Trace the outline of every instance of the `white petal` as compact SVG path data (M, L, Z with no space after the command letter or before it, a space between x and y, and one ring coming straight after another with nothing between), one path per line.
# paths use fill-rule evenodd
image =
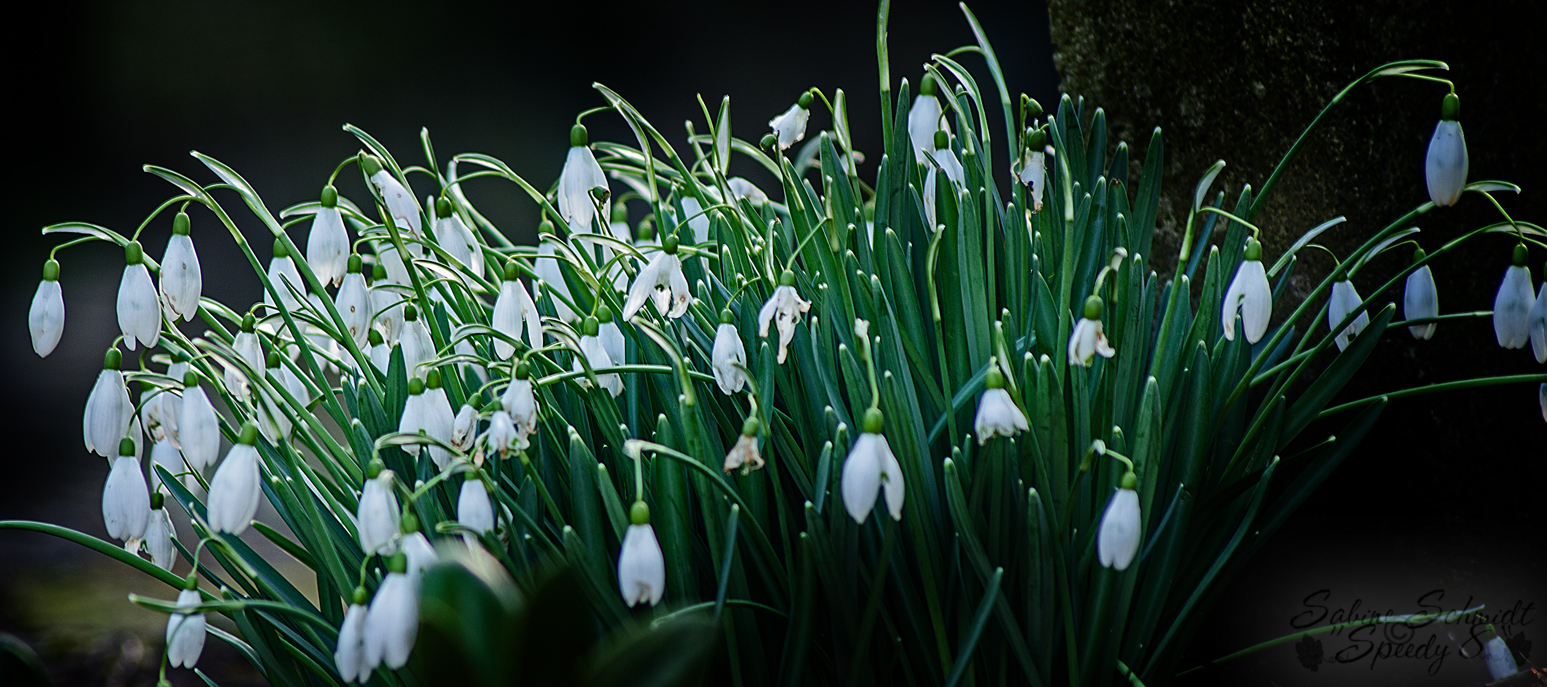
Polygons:
M746 373L740 368L746 365L746 354L744 345L735 326L727 323L721 323L717 329L711 356L712 369L717 383L722 392L729 395L741 391L747 381Z
M1071 334L1067 352L1069 364L1080 366L1089 366L1096 351L1096 322L1082 318L1076 323Z
M458 411L453 422L451 437L451 444L465 451L471 448L476 435L478 420L477 410L465 402Z
M798 103L788 110L770 121L769 125L777 136L777 142L780 149L785 150L795 143L803 139L810 111L800 107Z
M1336 327L1349 313L1359 310L1359 314L1354 318L1353 322L1335 337L1335 341L1340 351L1346 349L1351 342L1369 323L1368 313L1358 309L1363 301L1350 281L1345 280L1334 282L1328 308L1328 327Z
M1101 520L1097 543L1098 557L1103 566L1122 571L1127 569L1137 553L1140 541L1140 513L1137 493L1130 489L1119 489L1112 497Z
M111 458L117 455L119 440L125 436L133 409L120 371L103 369L100 373L88 398L83 419L85 447L103 457Z
M676 258L660 251L639 272L629 289L622 313L622 319L626 321L634 317L648 300L655 299L657 291L663 287L669 288L669 282L665 283L663 272L666 268L666 258ZM667 308L662 302L656 301L657 309L664 315ZM680 261L677 266L680 272Z
M545 242L539 247L538 259L534 260L534 270L545 286L555 294L551 298L555 311L560 319L566 321L573 321L578 317L565 300L571 298L569 287L564 279L558 263L561 258L557 257L556 250L551 243Z
M1004 388L987 389L983 393L975 420L975 427L980 446L994 436L1012 436L1018 431L1026 431L1029 427L1028 420Z
M557 196L560 213L572 233L590 232L596 215L596 205L591 194L593 188L608 188L607 180L590 149L584 146L574 146L569 149L557 189ZM610 202L604 211L610 210Z
M1437 125L1427 151L1425 167L1427 185L1431 199L1436 206L1452 205L1456 203L1465 184L1468 172L1468 156L1460 122L1443 120Z
M536 432L538 416L538 405L530 379L513 379L508 386L501 399L502 406L513 420L517 429L527 434Z
M172 667L193 668L201 654L205 639L207 624L205 614L173 614L169 616L166 637L168 661ZM200 603L200 594L195 590L181 590L176 604L180 607L194 607Z
M847 511L857 523L863 524L874 507L881 485L882 458L875 439L880 435L862 432L855 441L843 466L841 478L841 490Z
M1529 339L1532 345L1534 355L1538 363L1547 363L1547 281L1539 289L1535 302L1528 318Z
M340 628L335 657L335 663L340 675L346 683L355 682L366 683L369 679L371 668L365 661L364 632L367 608L360 605L349 605Z
M1410 320L1434 317L1438 315L1437 292L1432 273L1428 265L1423 265L1409 274L1406 280L1403 303L1403 318ZM1431 323L1408 327L1409 331L1416 339L1425 340L1432 338L1438 323Z
M120 456L115 458L104 488L102 507L106 528L110 536L125 541L143 538L150 514L150 499L147 485L139 463L133 456Z
M365 648L368 665L384 665L395 670L406 664L417 635L418 619L417 593L409 577L403 573L389 573L371 602L365 621Z
M750 200L755 204L759 204L768 200L767 195L755 185L741 177L732 177L726 181L733 198L740 199L744 198Z
M481 480L477 479L464 480L459 495L457 509L457 520L463 525L479 533L493 532L495 525L495 519L487 488Z
M659 603L664 592L665 580L665 565L662 552L652 527L647 525L630 525L621 544L617 570L620 592L630 607L647 600L652 606Z
M1493 681L1497 682L1520 671L1505 641L1500 636L1493 636L1484 647L1484 657L1486 666Z
M202 274L196 251L190 236L174 234L170 239L161 264L161 295L169 320L174 321L180 318L186 321L191 320L197 312L202 291Z
M391 218L399 230L406 230L415 235L422 234L421 214L413 195L393 176L384 168L375 173L370 179L384 200Z
M425 389L426 406L425 425L426 435L446 444L452 443L452 434L455 417L444 388ZM431 458L439 469L445 470L450 464L453 453L449 450L437 445L431 445L428 450Z
M503 456L513 449L524 449L527 444L522 436L518 434L516 427L509 413L502 409L491 414L489 428L485 434L486 448L499 452Z
M302 309L302 303L295 293L306 294L308 290L292 259L288 257L272 259L268 268L267 277L274 290L280 295L279 301L285 309L294 312ZM275 305L273 294L265 290L264 302L271 306Z
M1529 342L1529 315L1535 300L1530 289L1530 272L1525 266L1510 266L1506 272L1495 299L1493 321L1498 344L1507 349L1523 348Z
M385 469L375 478L366 480L358 506L356 518L361 548L367 554L389 551L392 541L399 534L399 503L392 488L393 472Z
M363 276L358 273L351 273L344 276L335 298L335 306L357 346L364 347L369 340L369 328L373 313L369 294Z
M32 301L29 313L29 329L34 350L41 357L46 357L55 349L62 335L65 316L64 303L59 282L45 280L40 283Z
M146 546L155 565L170 572L175 562L177 552L173 542L177 536L168 512L165 508L151 510L144 538Z
M695 197L683 197L682 204L688 225L692 232L694 244L702 244L707 241L710 224L709 217L703 213L703 207Z
M257 510L260 494L258 455L255 447L244 444L236 444L229 452L217 470L211 482L208 498L208 521L212 530L239 535L249 526Z
M419 318L411 322L405 322L400 340L406 370L411 377L419 374L419 367L436 357L437 351L430 334L425 324L423 314Z
M515 339L520 339L522 335L521 329L523 316L521 295L525 295L525 289L519 280L502 282L499 294L494 305L491 321L491 325L494 330ZM514 353L515 347L497 336L493 341L495 353L501 359L507 359Z
M900 466L883 434L872 434L878 447L878 455L881 468L882 488L889 513L894 520L900 521L904 504L905 492L904 478Z
M213 463L218 454L221 436L219 430L217 414L201 386L195 386L184 389L179 418L179 436L183 457L193 469L198 470Z
M147 268L142 263L125 266L118 293L116 308L118 321L127 349L134 351L138 342L149 347L155 346L159 338L160 314L159 299Z
M1237 280L1244 280L1241 307L1245 335L1248 342L1254 344L1261 340L1267 330L1272 314L1272 299L1271 288L1261 261L1247 260L1242 263L1237 275Z
M315 216L308 235L306 258L309 265L318 281L325 284L330 282L337 286L346 275L349 251L349 240L339 208L320 208Z
M908 120L909 137L915 151L915 158L919 161L927 160L926 155L934 151L934 134L940 127L941 107L937 98L932 95L921 95L916 97L909 111Z

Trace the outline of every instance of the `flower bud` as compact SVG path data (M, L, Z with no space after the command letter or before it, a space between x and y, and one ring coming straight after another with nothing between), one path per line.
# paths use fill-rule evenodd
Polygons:
M320 195L320 204L325 208L334 208L337 206L338 194L336 188L330 184L324 187Z
M581 124L577 123L570 129L570 143L571 147L583 147L588 145L588 133L586 127Z

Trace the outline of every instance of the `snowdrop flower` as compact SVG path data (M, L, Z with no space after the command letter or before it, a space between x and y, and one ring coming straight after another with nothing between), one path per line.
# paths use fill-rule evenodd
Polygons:
M468 471L466 475L459 493L457 508L457 521L464 526L480 534L493 532L495 525L495 518L487 487L479 477L477 471Z
M438 560L438 555L426 536L420 530L417 518L411 513L402 517L401 528L403 534L398 543L398 549L407 557L406 574L416 589L422 579L424 571Z
M419 208L413 196L396 177L383 167L380 161L374 157L362 153L360 159L361 166L382 199L395 226L401 230L406 230L414 236L419 236L423 234Z
M499 294L494 305L491 325L495 330L512 338L519 339L523 337L523 323L525 327L525 342L529 347L537 348L542 345L542 328L536 304L519 278L519 268L513 260L505 265ZM513 345L500 338L494 338L495 354L501 359L508 359L515 350Z
M1547 422L1547 383L1542 383L1539 388L1539 404L1541 408L1544 422Z
M383 468L383 463L378 459L373 459L367 467L368 477L364 484L356 515L361 549L366 555L391 552L393 540L399 535L399 503L393 488L394 472Z
M801 299L794 287L796 275L790 270L786 269L781 273L779 285L758 313L759 329L759 337L767 338L770 322L775 323L779 336L778 341L779 345L777 362L782 364L787 356L787 348L795 333L795 327L799 323L801 314L809 311L811 303Z
M550 290L552 303L559 318L564 321L575 321L578 317L567 301L573 301L568 285L565 281L559 266L560 260L552 243L545 241L538 247L538 259L534 261L534 270L545 287ZM553 225L543 222L550 230Z
M1534 355L1538 363L1547 363L1547 270L1544 270L1544 282L1539 288L1534 305L1531 310L1528 319L1529 338L1532 345Z
M1137 479L1133 472L1129 471L1122 477L1119 489L1112 496L1103 515L1097 537L1097 552L1101 566L1123 571L1129 567L1138 551L1141 533L1140 504L1136 491Z
M207 620L203 613L174 613L169 616L166 633L167 656L168 662L172 667L193 668L202 652L207 630ZM201 603L200 593L196 590L197 580L196 574L191 572L177 598L177 606L181 609L193 609Z
M673 235L663 239L663 247L639 273L629 290L623 311L623 319L628 320L634 317L648 300L652 301L659 314L664 317L679 318L685 313L692 299L688 283L683 273L681 261L677 255L678 239Z
M437 354L437 350L429 331L416 307L409 305L403 308L404 322L399 342L402 348L405 366L410 376L418 374L419 367L435 358Z
M1333 283L1328 309L1328 327L1336 327L1348 315L1358 309L1363 300L1359 295L1350 281L1345 277ZM1349 344L1369 323L1368 314L1361 310L1351 324L1336 336L1335 342L1340 351L1345 349Z
M1407 276L1403 301L1403 318L1409 320L1431 318L1438 315L1437 292L1432 273L1428 265L1422 265ZM1431 339L1437 328L1437 323L1432 322L1425 324L1407 327L1416 340L1426 340ZM1419 247L1414 254L1414 262L1424 259L1426 253Z
M320 198L320 208L314 217L308 236L306 259L317 280L324 284L331 282L336 288L346 275L346 261L350 255L350 243L341 213L337 207L338 193L332 185L326 185L322 191Z
M119 456L114 460L104 488L102 504L104 520L108 534L114 538L126 541L142 539L150 517L150 500L148 488L138 460L135 455L135 446L131 439L125 438L120 441Z
M630 607L647 601L653 606L659 603L665 591L665 565L662 551L649 520L649 507L642 501L636 501L630 511L630 525L621 544L617 567L617 571L620 593Z
M1224 298L1222 319L1224 334L1227 340L1233 341L1235 337L1236 311L1240 310L1243 326L1243 332L1248 342L1254 344L1261 340L1267 330L1272 314L1272 292L1261 260L1262 246L1255 238L1249 238L1244 251L1245 259L1241 262Z
M433 226L433 232L437 242L446 253L468 268L476 275L483 275L484 256L476 237L472 231L457 213L449 200L443 197L436 201L436 210L437 218Z
M915 158L919 161L927 160L927 155L933 151L936 132L943 130L949 132L949 126L941 120L942 109L937 96L937 85L933 75L925 74L921 81L918 94L914 101L908 115L908 128L909 136L915 151Z
M485 434L486 448L498 451L501 457L505 457L511 449L524 450L530 446L525 434L518 432L514 423L509 413L502 409L498 409L492 413L488 430Z
M1504 639L1496 634L1486 644L1484 648L1484 657L1486 666L1493 681L1498 681L1515 674L1520 671ZM1490 624L1489 631L1493 629Z
M620 375L613 373L603 373L615 365L613 358L609 354L608 347L599 336L601 328L597 317L591 316L586 318L582 326L582 335L579 341L579 354L573 364L573 369L579 371L585 369L581 364L580 357L584 358L591 371L596 377L596 381L615 398L622 393L623 389ZM591 381L587 378L583 377L578 380L582 387L590 387ZM604 314L603 309L599 309L599 314ZM606 313L609 319L611 313Z
M276 239L273 250L273 255L267 271L267 277L274 291L279 292L279 301L287 311L298 312L303 307L296 293L305 294L309 291L295 265L294 261L289 254L289 250L282 241ZM269 306L275 305L273 294L265 290L264 303Z
M83 419L83 432L86 449L109 459L127 432L134 417L134 412L120 368L122 354L115 348L109 350L105 356L104 365L88 398Z
M199 383L198 374L190 371L184 375L184 388L179 415L179 441L184 458L192 469L199 470L213 463L218 453L221 438L216 411Z
M125 345L133 352L138 342L148 347L154 347L159 340L160 324L160 314L159 297L144 261L143 249L138 242L131 242L125 248L126 264L118 291L116 309L118 322L124 338Z
M766 464L760 453L757 436L759 432L761 423L755 416L749 416L744 422L741 434L737 441L726 455L723 465L724 472L729 473L739 468L744 476L755 470L760 469Z
M625 243L632 243L633 234L628 223L628 215L626 203L620 203L612 206L610 221L608 226L613 238Z
M153 442L150 457L149 484L153 492L161 486L162 482L160 475L156 470L156 466L162 466L171 474L175 475L183 469L183 461L180 451L174 446L170 440L163 439Z
M154 388L146 388L142 393L140 416L142 424L153 442L167 441L172 444L177 444L177 434L178 412L180 408L180 399L168 389Z
M348 333L358 346L366 346L373 312L370 295L362 273L363 262L360 256L351 254L347 259L347 271L341 278L341 283L335 297L335 306L347 329Z
M777 141L778 150L785 150L803 139L810 114L809 109L814 99L809 91L801 94L797 103L785 112L770 120L769 124Z
M160 275L161 301L168 321L175 322L179 319L190 321L197 312L202 289L201 267L190 234L190 221L186 212L179 212L175 217L172 234L162 259Z
M441 386L439 371L431 370L423 382L416 378L408 383L409 394L398 431L405 434L420 434L445 443L450 443L454 417L444 390ZM429 445L429 456L439 470L443 470L450 464L451 454L447 449L437 445ZM411 455L419 455L419 444L409 444L401 447Z
M259 456L255 446L258 434L257 426L248 421L243 427L237 444L232 447L220 465L211 481L207 502L207 520L212 531L239 535L246 530L252 521L258 506L260 495L260 473L258 461Z
M768 201L768 196L760 189L749 181L741 177L732 177L727 180L727 185L733 198L738 199L745 199L752 201L755 206Z
M559 210L571 233L591 232L593 220L598 216L596 204L599 199L603 204L603 217L611 218L609 199L610 191L606 177L588 146L588 133L584 126L577 123L571 128L570 139L571 146L562 170L557 190Z
M727 309L722 311L711 353L711 365L716 382L723 393L730 395L741 391L749 379L744 369L747 358L744 344L733 322L733 314Z
M529 367L524 362L516 366L511 382L507 387L501 399L502 406L514 423L515 430L519 436L519 444L516 448L524 449L527 445L526 437L536 433L537 427L539 406L530 377Z
M702 244L709 240L710 219L704 212L702 206L696 198L691 196L683 196L681 202L688 227L692 232L694 244Z
M1074 326L1068 346L1068 360L1071 365L1089 367L1096 353L1109 359L1117 353L1110 345L1105 336L1101 318L1104 307L1103 300L1099 296L1093 295L1086 299L1083 309L1083 316Z
M249 313L242 320L239 334L234 337L233 349L255 374L264 369L265 358L262 352L260 343L255 332L255 318ZM247 400L250 395L246 374L240 367L230 363L224 363L224 383L232 395L241 400Z
M419 611L416 586L406 573L407 563L405 555L400 552L390 558L387 565L388 573L370 604L364 623L365 666L372 668L383 665L391 669L402 668L406 663L416 641Z
M390 365L391 349L386 343L380 331L373 329L368 332L369 349L368 355L372 364L384 373Z
M370 292L371 305L375 312L373 319L388 343L396 343L399 339L404 326L405 307L402 289L405 282L393 280L389 275L388 269L381 263L381 254L378 254L378 261L373 267L373 276Z
M961 188L965 180L964 171L954 152L949 148L949 133L942 129L934 134L934 143L935 147L928 159L933 162L931 169L938 168L952 183L955 188ZM927 179L926 184L931 183Z
M1435 130L1427 151L1425 167L1427 186L1432 202L1437 206L1455 205L1465 185L1468 172L1468 157L1462 128L1458 121L1459 109L1459 99L1453 92L1445 96L1442 106L1442 117Z
M870 408L863 415L863 431L853 444L843 467L841 478L841 490L847 511L857 523L862 525L873 509L879 493L884 488L887 507L894 520L901 520L905 493L903 476L900 466L882 432L885 417L878 408Z
M175 530L169 514L164 507L164 495L157 492L151 495L150 505L151 509L144 536L144 543L154 565L170 572L175 562L177 553L174 543L176 536Z
M34 351L41 357L47 357L56 347L62 335L65 316L64 303L58 278L59 274L59 263L51 258L45 263L42 280L33 298L29 312L29 330Z
M1526 265L1528 254L1524 244L1517 244L1512 255L1512 262L1498 290L1494 304L1493 324L1499 345L1507 349L1524 348L1530 340L1529 317L1535 301L1530 286L1530 272Z
M1011 437L1018 432L1030 430L1028 420L1009 394L1004 388L1004 378L998 364L991 359L990 367L985 381L986 389L980 399L980 403L975 420L975 429L980 446L995 436Z
M1029 130L1026 136L1026 140L1017 175L1021 183L1027 185L1033 203L1032 212L1038 212L1042 209L1046 183L1045 152L1045 134L1039 130Z
M459 410L454 419L452 427L451 440L452 445L465 452L472 448L477 433L478 419L477 410L465 402Z
M368 599L366 590L362 587L355 590L352 602L348 609L339 630L339 634L334 657L339 674L345 683L358 682L363 684L369 681L372 669L366 658L364 630L367 611L366 603Z

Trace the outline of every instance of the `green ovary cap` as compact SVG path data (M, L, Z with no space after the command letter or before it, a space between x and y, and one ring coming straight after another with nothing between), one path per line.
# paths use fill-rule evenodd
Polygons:
M384 266L379 261L374 263L373 263L371 275L373 282L382 280L387 278L388 274Z
M544 218L540 223L538 229L539 234L549 233L553 233L555 226L551 220Z
M648 525L650 521L650 513L648 505L642 501L636 501L632 506L630 510L630 522L634 525Z
M612 207L611 216L610 221L616 223L622 223L627 221L628 213L626 204L619 202Z
M596 312L596 316L598 323L609 323L613 321L613 314L609 306L604 303L597 304Z
M151 494L151 506L152 510L160 510L164 508L165 496L159 490Z
M1044 148L1046 144L1046 133L1039 129L1028 130L1026 138L1026 147L1035 152L1041 152Z
M104 359L104 369L112 370L116 370L120 369L122 358L122 354L117 348L110 348L106 353Z
M802 93L797 102L800 108L809 110L813 102L814 98L810 90Z
M244 315L240 325L241 331L247 333L252 333L254 330L256 321L254 316L250 312Z
M919 92L920 96L935 96L938 90L937 84L932 74L926 73L922 78L920 83Z
M376 479L385 468L384 462L377 458L373 458L368 464L366 471L367 478Z
M1459 117L1459 97L1454 93L1449 93L1444 98L1442 105L1442 120L1453 121L1458 121Z
M776 146L777 142L777 137L771 133L767 133L760 140L760 147L765 150L770 150Z
M357 254L350 254L348 261L348 273L359 274L363 271L363 259Z
M1000 389L1004 388L1005 381L1002 373L997 364L989 368L985 381L985 385L987 389Z
M45 281L58 281L60 270L60 266L57 260L51 258L45 262L42 279Z
M414 322L418 320L418 311L416 307L412 305L406 305L404 309L404 318L406 322Z
M505 264L503 271L503 280L508 282L511 281L516 281L519 277L520 272L517 262L513 259Z
M586 127L578 123L570 129L570 145L573 147L585 147L588 143L588 133Z
M1083 308L1083 318L1089 320L1100 320L1104 307L1103 301L1099 296L1093 295L1086 299Z
M862 420L862 429L864 433L880 434L884 426L884 415L879 408L870 408L865 411Z
M389 573L405 573L407 568L407 556L401 551L392 555L387 562L387 568Z
M937 130L934 135L934 147L938 150L947 148L949 144L949 134L943 130Z
M381 162L373 156L368 155L362 152L360 154L359 163L365 174L369 177L374 175L382 170Z
M119 453L120 456L134 456L135 452L135 444L134 440L128 437L126 437L120 440Z
M409 380L407 387L410 395L419 395L423 393L425 388L425 384L424 381L416 377L416 378Z
M368 334L368 343L372 346L384 345L384 338L381 333L381 332L375 329L371 329Z
M140 243L136 241L132 241L125 245L125 256L126 264L131 265L141 264L143 260L143 249Z
M273 255L274 259L281 259L290 257L288 248L284 243L282 239L276 238L273 248Z
M190 234L190 220L186 212L179 211L174 218L173 234L186 236Z
M320 196L320 202L323 208L333 208L337 206L338 194L336 188L331 185L327 185L323 189Z
M669 255L675 255L679 247L679 238L675 235L671 235L665 237L662 241L662 250Z
M1415 249L1413 255L1413 262L1416 263L1422 260L1426 257L1426 252L1420 247L1415 246Z
M429 389L436 389L441 388L442 384L441 376L438 370L431 369L426 375L425 382L425 387Z
M445 196L437 199L435 204L436 216L440 218L448 218L452 213L452 206L449 200Z
M1512 255L1512 266L1524 267L1527 263L1528 259L1528 249L1524 243L1519 243L1514 247Z
M598 335L599 329L599 325L598 318L594 316L589 316L583 321L582 328L582 334L585 336L590 336L594 337Z
M183 383L185 388L191 388L199 386L200 380L197 373L191 370L184 374Z
M280 367L280 358L277 352L272 351L268 353L267 360L267 367L271 369Z
M1244 251L1244 256L1247 261L1260 261L1262 257L1262 244L1254 238L1248 238Z
M793 287L795 284L795 275L793 271L788 268L781 273L779 280L779 284L782 286L789 286Z
M1130 471L1124 474L1120 482L1120 488L1125 489L1132 490L1136 489L1138 482L1137 478L1134 472Z
M723 324L732 324L734 321L734 315L728 308L720 310L719 321Z
M410 513L403 516L400 523L400 529L402 533L406 535L418 531L420 526L417 518L414 514Z
M530 365L524 361L515 365L513 372L514 379L524 380L529 378L531 373Z
M257 425L248 420L242 427L239 437L239 443L251 446L256 444L258 433Z
M352 605L363 606L369 601L369 595L367 591L364 587L356 587L353 592L352 597Z
M743 425L742 432L742 436L755 437L760 431L761 423L756 416L748 416L745 420Z

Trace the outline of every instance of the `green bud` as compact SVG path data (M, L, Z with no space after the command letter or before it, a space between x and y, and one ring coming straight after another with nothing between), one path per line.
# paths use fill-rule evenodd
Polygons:
M1249 261L1260 261L1262 257L1262 245L1256 238L1248 238L1244 251L1244 258Z
M943 130L937 130L934 135L934 146L936 150L946 149L949 145L949 134Z
M932 74L925 73L921 80L919 90L919 95L924 96L933 96L937 94L938 89L937 84Z
M352 595L352 604L358 606L364 606L369 600L369 595L366 589L362 586L355 588Z
M1039 152L1043 151L1046 144L1046 133L1040 129L1029 129L1026 135L1026 147L1033 152Z
M1519 243L1513 248L1512 259L1512 266L1525 267L1528 260L1528 249L1524 243Z
M358 274L362 273L363 267L363 259L357 254L351 254L348 259L348 265L347 269L349 273Z
M654 239L656 234L654 221L647 217L646 219L642 220L636 229L636 240L646 241Z
M612 208L610 221L614 223L627 223L628 212L626 204L621 202L616 204Z
M425 388L425 382L416 376L408 382L407 388L410 395L419 395L423 393Z
M465 473L464 474L464 481L475 481L479 479L479 472L476 468Z
M280 368L280 355L276 352L272 351L267 354L267 368L271 369Z
M587 316L583 322L582 327L582 334L585 336L597 336L599 331L599 325L598 318L594 316Z
M407 560L406 555L400 551L391 556L387 562L387 569L389 573L405 573L407 568Z
M200 382L200 378L196 372L190 370L184 373L183 382L185 388L191 388L199 386Z
M989 389L1000 389L1004 388L1005 382L1002 372L997 364L993 364L989 369L985 381L985 386Z
M1120 488L1131 490L1135 490L1138 485L1138 481L1134 472L1128 471L1122 476L1120 483Z
M789 286L793 287L795 284L795 275L793 271L789 269L785 269L780 275L779 284L782 286Z
M366 474L369 479L376 479L385 468L384 462L378 458L373 458L368 464L366 471Z
M505 264L503 271L503 281L511 282L519 280L520 272L518 265L513 258Z
M250 421L243 423L239 436L239 443L251 446L256 444L258 433L258 429L257 425Z
M125 437L120 440L119 453L120 456L133 456L135 453L135 444L134 440L128 437Z
M436 389L441 388L442 384L441 376L438 370L431 369L426 375L425 380L425 387L429 389Z
M359 153L359 164L367 177L371 177L382 170L382 163L376 158L363 152Z
M728 308L720 310L719 319L720 323L725 324L732 324L734 321L734 315Z
M862 418L862 431L866 433L879 434L883 430L884 424L884 415L879 408L869 408L865 412Z
M338 194L336 188L330 184L324 187L320 195L320 204L325 208L334 208L337 206Z
M173 235L179 235L186 236L190 234L190 220L186 212L179 211L174 218Z
M609 323L613 321L613 314L609 306L604 303L598 303L596 310L596 318L599 323Z
M252 313L249 312L243 316L240 326L241 331L247 333L251 333L254 331L256 320Z
M1413 258L1413 262L1416 263L1422 260L1426 257L1425 251L1420 247L1415 247Z
M663 251L670 255L675 255L679 247L679 238L674 234L665 237L661 243Z
M570 129L570 145L573 147L583 147L588 145L588 133L586 128L581 124L577 123Z
M108 350L105 355L104 362L104 369L112 370L116 370L120 369L122 357L122 353L115 347Z
M410 304L405 306L404 311L404 318L406 322L414 322L418 320L418 311L416 307Z
M630 522L634 525L648 525L650 521L650 513L648 505L642 501L635 501L630 510Z
M273 258L278 259L286 258L290 257L288 248L281 239L276 238L273 248Z
M183 589L192 591L198 588L198 582L197 571L193 570L183 579Z
M1042 114L1043 109L1039 102L1033 98L1028 97L1023 99L1023 113L1026 119L1030 119L1034 118Z
M775 148L777 144L777 137L771 133L767 133L760 140L760 147L764 150L771 150Z
M141 264L143 260L143 249L140 243L135 240L125 245L125 256L126 264L131 265Z
M51 258L45 262L43 270L43 281L58 281L59 278L60 268L58 261Z
M375 329L371 329L368 333L368 343L372 346L384 345L384 338L381 333L381 332Z
M529 378L531 374L530 364L524 361L523 361L516 364L513 371L513 376L517 379L524 380Z
M1083 317L1088 320L1099 321L1101 318L1104 307L1103 299L1096 295L1092 295L1087 298L1083 307Z
M384 280L389 276L383 264L378 261L373 264L371 276L373 282Z
M153 510L160 510L164 508L165 495L158 490L152 493L150 498L151 508Z
M400 529L403 534L410 534L419 530L420 526L417 518L414 514L410 513L401 518Z
M1442 120L1453 121L1458 121L1459 117L1459 97L1454 93L1449 93L1444 98L1442 104Z
M437 218L446 218L451 216L452 212L452 206L449 200L445 197L441 197L436 200L435 207Z
M544 218L540 223L538 229L538 234L554 234L555 226L551 220Z
M761 424L758 418L755 416L749 416L745 419L742 430L742 435L749 437L753 437L757 436L761 428Z
M810 90L802 93L797 102L798 106L803 109L810 109L814 99Z
M596 203L605 203L610 196L610 189L603 187L594 187L590 189L590 194Z

